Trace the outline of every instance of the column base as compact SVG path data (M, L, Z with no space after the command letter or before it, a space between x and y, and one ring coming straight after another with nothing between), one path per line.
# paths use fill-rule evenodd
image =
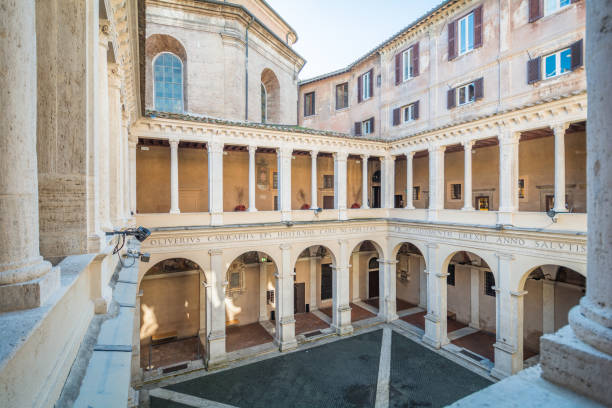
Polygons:
M252 208L250 206L247 210L247 212L256 212L259 211L255 208Z
M470 206L468 207L462 207L461 210L464 211L475 211L474 207Z
M505 211L501 209L497 212L497 224L502 225L512 225L513 223L513 212L511 211Z
M295 338L295 319L293 315L280 318L277 322L276 327L276 337L274 341L279 348L281 352L297 348L297 342Z
M425 317L425 334L422 339L425 343L437 349L438 349L450 342L446 336L444 333L444 339L441 328L440 320L438 316L427 313Z
M275 344L279 347L279 351L283 352L293 350L297 348L298 346L297 340L295 339L285 341L281 341L277 339L275 339Z
M169 214L180 214L180 210L178 209L171 209L169 212Z
M336 334L341 336L350 334L353 332L353 328L351 324L351 308L348 304L337 307L337 314L332 325L332 329L336 332Z
M281 221L291 221L291 211L282 211L281 214Z
M219 225L223 225L223 214L222 212L220 213L210 213L210 225L215 226Z
M413 210L415 209L414 205L409 205L411 206L405 206L404 209L409 210Z
M0 313L36 308L42 306L60 286L60 268L51 266L46 260L42 262L48 264L50 270L40 277L33 280L0 286Z
M492 376L498 379L502 379L512 375L521 370L523 366L522 355L522 351L517 350L515 347L500 341L498 341L493 345L494 349L494 367L491 372Z
M430 221L437 221L438 217L438 210L436 209L428 209L427 212L427 220Z
M348 218L348 216L347 209L345 208L338 210L338 214L339 220L347 220Z
M225 347L225 331L212 331L207 337L206 360L206 364L207 370L212 370L221 368L227 365L227 359Z
M580 340L570 325L561 328L556 334L546 335L541 338L540 357L540 363L542 370L542 378L567 388L601 402L607 406L612 406L612 387L610 387L610 378L612 378L612 357Z
M332 325L331 327L335 332L338 336L343 336L350 335L354 332L354 328L351 324L347 324L340 327Z

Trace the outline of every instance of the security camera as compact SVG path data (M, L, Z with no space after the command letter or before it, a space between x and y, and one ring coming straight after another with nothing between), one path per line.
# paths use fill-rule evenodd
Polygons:
M134 258L139 258L143 262L149 262L150 260L150 253L143 253L135 250L129 249L127 251L127 256Z
M144 227L140 226L137 228L130 228L123 230L109 232L105 232L107 236L117 235L130 236L134 236L139 242L143 242L146 238L150 236L151 233L149 229Z

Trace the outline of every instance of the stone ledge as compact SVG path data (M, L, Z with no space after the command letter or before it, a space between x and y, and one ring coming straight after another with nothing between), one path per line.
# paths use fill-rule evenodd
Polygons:
M39 278L28 281L12 284L0 286L0 313L27 309L38 308L46 302L60 286L60 267L53 267Z

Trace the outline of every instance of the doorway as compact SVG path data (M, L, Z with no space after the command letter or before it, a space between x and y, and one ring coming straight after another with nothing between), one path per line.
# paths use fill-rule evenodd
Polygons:
M306 313L305 294L305 283L303 282L301 283L294 283L294 314L301 313Z
M380 186L372 186L372 199L373 201L372 208L380 208L381 206L381 190Z

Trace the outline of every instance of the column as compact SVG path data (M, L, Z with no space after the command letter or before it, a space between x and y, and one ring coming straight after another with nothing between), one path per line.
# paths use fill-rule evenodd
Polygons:
M480 329L479 320L479 314L480 284L480 277L481 271L477 268L470 268L470 319L469 326L476 329Z
M522 369L523 365L523 296L528 292L524 291L515 291L511 289L510 283L514 258L511 254L497 254L498 262L498 274L496 278L496 341L494 345L495 365L491 372L492 376L500 379L516 373Z
M320 258L317 255L318 246L314 246L309 249L310 256L309 259L309 290L310 288L309 299L310 311L318 310L317 301L317 282L316 275L319 262Z
M554 165L555 176L554 195L554 206L553 210L556 212L567 212L566 205L566 195L565 190L566 186L565 177L565 130L569 127L569 123L563 123L553 126L554 138L554 150L555 154Z
M338 211L340 221L341 220L347 220L347 163L348 153L344 152L337 152L333 154L334 158L334 206Z
M279 194L278 198L282 221L291 221L291 186L292 148L290 147L277 148L278 170L278 180Z
M257 211L256 206L256 185L255 174L256 154L257 146L248 146L249 158L249 198L248 211L253 212Z
M128 142L128 148L129 152L128 156L129 160L129 206L130 214L133 218L137 212L137 203L136 168L136 152L138 140L136 136L130 135Z
M199 297L199 319L200 317L198 335L200 343L206 347L207 341L207 334L208 336L207 325L208 321L207 316L208 311L207 304L207 287L209 286L206 281L207 279L205 274L203 270L200 270L199 277L200 286ZM138 332L141 326L138 325ZM139 302L141 297L138 297ZM204 346L202 350L206 349Z
M223 142L214 141L207 144L208 154L208 188L209 196L208 203L211 220L211 225L223 225Z
M210 274L211 280L207 285L207 300L208 320L211 324L207 324L207 345L206 350L207 356L206 360L208 369L221 366L225 363L226 357L226 351L225 347L226 339L226 332L225 334L226 322L225 292L226 286L226 271L223 263L222 250L214 249L216 250L209 250L210 260Z
M368 165L369 155L361 155L362 163L362 204L361 208L367 209L371 207L369 207L369 195L368 178L369 180L368 171Z
M382 160L381 167L381 188L382 208L394 208L395 177L395 156L384 156Z
M291 262L291 247L288 243L280 245L281 253L281 262L275 275L276 279L276 336L275 343L279 346L280 352L297 348L297 342L295 338L294 298L294 278L295 274Z
M418 306L424 309L427 309L427 277L425 259L422 255L419 258L419 304Z
M503 129L499 138L500 166L499 178L500 202L498 213L498 219L497 223L502 225L507 224L512 224L512 215L518 208L518 163L519 159L518 152L518 148L520 133L505 129Z
M542 281L543 286L542 287L542 330L544 334L549 334L555 332L555 281L544 279Z
M318 179L317 168L317 161L318 151L315 150L310 152L311 158L311 209L318 209L317 199L318 193L317 183Z
M437 212L444 209L444 158L445 146L431 146L429 149L429 199L428 220L433 221L437 220L438 217Z
M260 291L259 314L259 321L268 321L267 302L267 281L268 283L267 274L267 262L261 262L259 265L259 280L260 284L259 287Z
M99 215L101 228L106 231L111 231L113 228L110 219L110 167L109 146L110 142L109 113L109 99L108 66L107 57L109 36L108 35L110 29L108 21L100 22L99 42L98 46L99 62L98 68L99 72L98 80L99 94L99 100L100 104L98 113L99 141L97 148L98 161L99 187Z
M36 42L34 0L3 2L3 29L5 36L0 37L0 73L0 91L2 108L0 112L0 175L0 270L0 312L38 307L47 300L50 295L59 285L59 269L51 269L51 264L41 258L39 250L39 223L37 157L37 81Z
M435 348L439 348L449 343L447 336L447 289L446 278L448 274L447 271L440 272L441 266L441 261L438 257L438 245L434 243L428 243L427 248L427 313L425 317L425 332L423 341Z
M352 263L351 261L352 266L353 276L353 287L352 294L353 292L352 301L355 302L360 300L360 265L359 258L360 258L358 249L352 253Z
M348 244L346 240L339 240L340 249L337 264L332 265L332 327L338 335L345 335L350 334L354 331L351 322L351 309L349 304L350 300L349 293L349 287Z
M171 156L170 164L171 170L170 184L171 190L171 203L170 214L180 214L179 203L179 189L178 166L178 149L179 143L178 139L176 140L169 140Z
M109 206L110 218L112 225L116 228L123 226L122 217L122 175L124 162L123 161L121 145L122 145L122 134L123 120L121 96L121 81L118 70L118 64L114 63L108 63L109 105L109 120L108 124L109 128L109 188L110 192L109 197Z
M396 305L396 268L397 260L393 259L379 259L379 302L379 312L378 316L382 318L387 322L390 322L398 319Z
M612 218L610 214L610 192L612 184L612 139L609 134L612 127L612 115L609 110L612 105L610 66L612 60L611 33L609 29L604 29L612 19L612 2L592 2L586 2L586 65L590 68L587 77L588 100L587 177L589 184L587 191L588 234L586 295L580 300L580 304L571 310L569 316L569 325L561 329L554 335L544 336L541 341L540 364L545 379L596 399L607 406L612 406L612 388L609 383L612 376L612 313L610 267L612 260L609 237L612 233Z
M467 141L462 143L464 150L464 205L462 210L469 211L475 210L472 203L472 149L474 142L475 141Z
M126 112L123 116L121 134L122 166L123 171L121 183L122 185L122 216L124 224L131 218L130 213L130 168L129 145L129 117Z
M406 204L405 209L415 209L413 202L413 159L415 152L413 151L407 151L406 154Z

